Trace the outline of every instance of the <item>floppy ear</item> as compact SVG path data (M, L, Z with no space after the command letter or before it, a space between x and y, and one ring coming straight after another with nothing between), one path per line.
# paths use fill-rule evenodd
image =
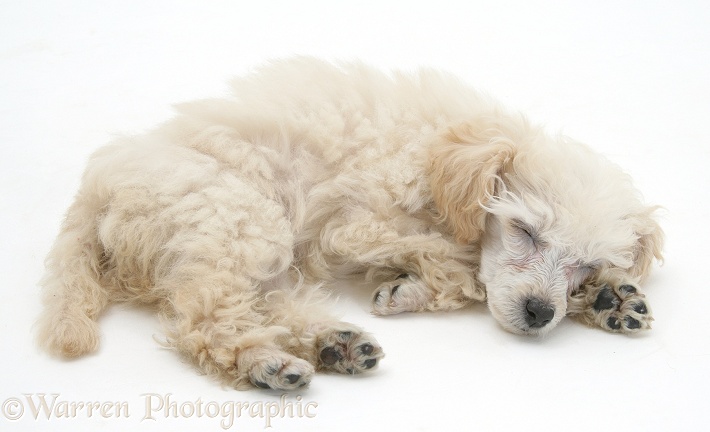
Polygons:
M459 243L469 243L477 241L485 229L486 213L484 207L495 193L496 184L504 167L512 161L516 145L496 127L478 127L469 123L449 128L447 133L443 134L432 146L430 150L429 180L434 201L439 212L441 221L445 223L453 233Z
M653 262L654 258L661 262L663 261L662 250L664 239L664 233L652 215L659 207L648 207L642 213L635 215L635 231L638 236L638 240L634 250L634 262L628 273L635 277L639 277L643 281L649 273Z

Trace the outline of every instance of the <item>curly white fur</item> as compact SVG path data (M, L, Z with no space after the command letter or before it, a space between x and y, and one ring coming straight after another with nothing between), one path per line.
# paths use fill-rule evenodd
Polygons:
M40 339L51 352L77 357L98 347L97 317L111 301L128 301L154 304L166 324L168 343L193 360L204 372L226 378L237 388L256 386L288 389L307 384L316 368L355 374L372 368L384 354L373 338L355 326L335 320L323 306L324 291L318 285L340 275L361 272L382 282L373 299L373 312L383 314L420 310L448 310L486 299L496 319L509 331L534 334L548 332L566 313L609 330L630 331L646 327L651 318L634 284L647 275L653 258L660 258L662 232L651 216L654 208L643 206L629 179L615 166L576 142L551 136L448 75L425 69L415 74L385 74L358 63L333 65L306 57L272 63L233 83L234 97L180 105L176 118L144 136L124 138L94 153L49 259L44 283L46 310L41 319Z

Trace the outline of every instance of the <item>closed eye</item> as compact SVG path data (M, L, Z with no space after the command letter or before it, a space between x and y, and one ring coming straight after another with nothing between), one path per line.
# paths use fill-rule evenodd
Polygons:
M525 241L530 243L530 245L536 248L542 243L537 235L531 226L520 220L515 219L511 221L511 225L513 229L514 234Z

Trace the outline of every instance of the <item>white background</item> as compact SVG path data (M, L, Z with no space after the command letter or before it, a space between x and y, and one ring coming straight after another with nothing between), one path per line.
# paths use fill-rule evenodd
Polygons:
M145 421L145 393L171 394L178 404L245 402L263 404L279 400L280 392L228 390L202 376L152 339L161 333L151 311L115 306L100 320L103 333L99 353L74 361L55 360L34 346L32 326L40 311L38 283L46 254L75 191L87 156L117 133L138 133L171 116L170 103L227 93L226 80L270 58L306 53L329 59L361 59L378 67L411 69L422 64L448 70L549 127L592 145L629 171L649 202L665 206L662 223L667 235L666 262L644 286L656 318L653 330L636 337L613 335L566 320L543 340L510 335L499 328L483 304L460 312L376 318L368 314L367 290L343 295L337 307L345 319L374 331L388 355L375 373L357 378L319 374L308 389L288 395L290 403L316 402L315 418L274 418L271 431L426 431L699 430L706 427L710 378L710 299L707 283L709 225L710 8L702 1L400 1L283 1L4 1L0 2L0 184L2 234L0 240L0 401L5 409L0 415L1 430L128 430L145 431L220 430L221 417L166 418L164 411ZM65 402L127 402L129 418L108 418L80 412L73 418L34 419L24 394L55 393ZM228 430L264 430L266 419L244 415ZM11 398L19 398L26 412L17 422L7 419L19 409Z

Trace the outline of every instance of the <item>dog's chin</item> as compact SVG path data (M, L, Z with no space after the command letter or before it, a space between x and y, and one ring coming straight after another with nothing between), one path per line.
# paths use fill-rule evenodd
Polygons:
M500 324L505 330L514 334L538 337L542 337L549 333L555 326L554 324L550 324L544 327L540 328L531 327L525 324L514 324L509 322L503 321L499 321Z

